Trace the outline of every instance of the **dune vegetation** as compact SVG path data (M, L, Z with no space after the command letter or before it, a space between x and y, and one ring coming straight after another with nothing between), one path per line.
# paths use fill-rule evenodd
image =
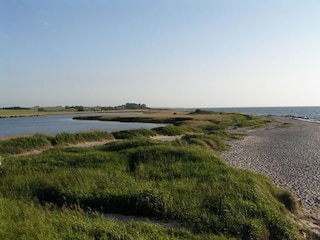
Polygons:
M223 140L242 137L240 135L229 132L228 128L249 127L262 127L269 123L270 119L250 115L195 112L150 111L140 116L117 116L117 120L144 122L151 118L155 122L166 123L166 126L148 130L141 129L110 133L101 132L70 134L65 133L54 136L39 135L0 141L1 162L0 169L0 239L300 239L299 228L291 219L298 209L295 199L288 191L275 187L269 178L249 171L236 169L226 164L218 152L229 149ZM83 148L68 145L80 142L101 140L104 139L116 140L103 145ZM19 153L41 148L47 149L39 154L15 157L14 146L19 146ZM156 135L182 135L181 139L168 142L150 139ZM124 218L105 218L106 213L118 214ZM100 120L115 120L114 116L101 118ZM144 217L137 222L136 217Z

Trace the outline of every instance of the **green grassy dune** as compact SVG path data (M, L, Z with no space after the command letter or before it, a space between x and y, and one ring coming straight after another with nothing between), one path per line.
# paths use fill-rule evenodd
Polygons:
M147 113L154 121L165 122L168 118L170 125L152 130L131 130L106 136L101 133L101 138L120 139L101 146L83 148L75 147L65 147L66 143L93 139L79 134L62 134L52 137L43 135L26 138L25 142L40 142L36 148L49 148L40 154L27 156L13 157L10 146L16 144L13 139L0 141L0 148L2 157L0 171L0 239L7 239L300 239L299 228L289 217L299 209L290 192L275 187L267 177L249 171L236 169L228 165L219 156L218 152L229 149L222 140L242 137L226 131L229 126L236 127L250 126L257 127L266 125L270 120L253 116L236 114L181 113L159 112ZM114 213L124 215L147 217L154 220L143 221L108 219L104 217L103 213ZM158 134L175 135L184 135L183 139L170 142L162 142L148 138ZM35 148L26 143L20 152L27 151ZM174 221L179 226L167 224ZM131 116L123 116L128 120Z

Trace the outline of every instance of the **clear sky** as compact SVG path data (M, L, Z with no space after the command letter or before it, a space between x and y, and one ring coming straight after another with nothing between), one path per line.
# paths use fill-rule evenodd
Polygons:
M239 107L262 106L320 106L320 0L120 0L0 0L0 107L19 106L59 106L73 105L96 106L112 106L124 104L128 102L143 103L150 107Z

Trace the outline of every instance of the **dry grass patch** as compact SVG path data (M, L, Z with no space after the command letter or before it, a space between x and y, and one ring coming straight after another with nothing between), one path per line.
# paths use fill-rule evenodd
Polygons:
M233 119L231 114L210 113L212 114L190 114L190 111L184 111L178 110L180 111L170 110L150 110L148 111L144 111L143 114L139 115L135 114L122 114L109 116L107 115L101 117L101 120L109 120L115 118L115 117L119 119L144 119L148 118L149 119L162 120L171 119L175 119L179 120L180 119L184 120L187 124L188 126L191 121L200 121L197 123L193 123L191 124L200 125L206 122L210 124L213 121L219 122Z

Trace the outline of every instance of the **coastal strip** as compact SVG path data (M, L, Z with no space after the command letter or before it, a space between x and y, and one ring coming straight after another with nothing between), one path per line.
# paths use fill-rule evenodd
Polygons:
M242 140L229 141L227 144L231 146L231 151L222 153L222 157L230 164L238 168L249 169L269 176L277 186L288 189L293 192L309 214L315 218L320 219L320 123L307 122L286 117L273 117L277 121L266 128L260 129L247 129L242 132L248 135Z

